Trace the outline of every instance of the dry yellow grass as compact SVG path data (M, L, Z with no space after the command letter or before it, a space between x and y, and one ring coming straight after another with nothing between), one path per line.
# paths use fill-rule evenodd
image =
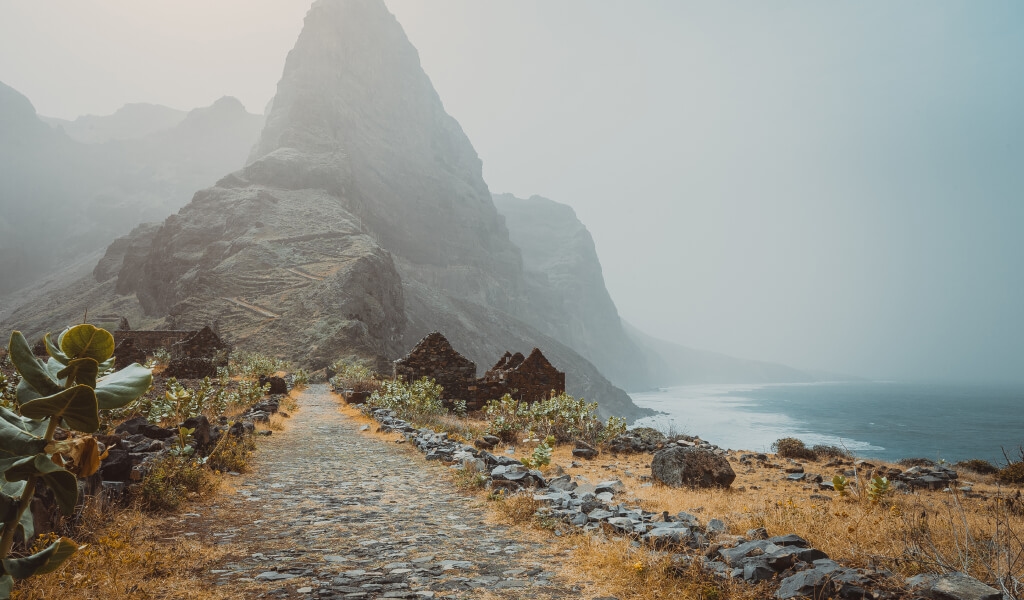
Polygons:
M607 479L622 479L628 490L617 496L653 512L692 512L704 519L715 517L725 520L731 534L741 535L751 528L765 527L771 535L796 533L840 562L857 567L883 566L904 576L944 568L962 570L988 582L1012 572L1017 578L1024 576L1024 548L1020 547L1024 526L1024 513L1012 498L1016 491L998 487L992 478L963 472L959 486L969 482L980 497L941 491L919 491L912 494L892 493L882 502L874 505L866 497L830 495L826 501L812 484L787 482L779 469L750 467L731 462L738 475L731 489L723 490L674 489L655 483L644 488L644 476L650 475L650 455L603 455L574 469L570 447L556 448L552 462L574 476L582 476L594 484ZM806 471L830 477L849 467L826 467L824 462L803 461ZM530 448L517 448L516 457L527 456ZM1000 557L993 547L1002 547L1005 553ZM861 482L866 482L866 473L860 473Z
M619 478L627 488L616 499L652 512L692 512L704 520L718 518L725 520L731 534L742 535L751 528L764 527L772 535L795 533L843 564L859 567L884 567L901 576L936 570L961 570L988 582L1007 576L1024 577L1024 508L1013 496L1018 490L998 486L992 477L962 471L959 486L969 482L978 495L935 491L891 494L877 505L854 493L847 497L819 492L813 484L788 482L779 468L759 468L730 461L738 477L730 490L675 489L649 482L651 454L619 455L603 454L591 462L572 458L570 445L555 448L547 475L564 472L594 483ZM529 517L537 507L529 494L491 502L494 523L533 531L569 551L561 575L586 589L590 596L612 595L623 600L652 600L656 598L721 599L763 598L767 592L759 587L723 582L687 565L674 564L667 555L632 545L629 539L571 534L560 538L551 537L550 523ZM376 422L339 399L341 410L359 422L372 425L367 434L393 442L401 435L376 433ZM531 456L536 442L499 446L492 451L522 459ZM802 461L806 471L829 477L851 467L825 467L825 461ZM486 422L457 419L457 431L485 431ZM466 489L473 487L453 473L452 480ZM868 473L860 472L861 484L866 483ZM488 497L487 491L478 491L480 499ZM787 461L771 457L777 465Z
M181 520L177 513L160 515L132 509L110 508L104 514L93 504L86 508L81 525L68 533L77 543L87 546L54 573L18 582L12 600L49 600L55 598L73 598L77 600L224 600L238 598L238 591L196 584L213 565L219 564L229 553L229 547L209 545L180 535ZM217 489L210 496L233 493L236 479L216 478ZM257 425L257 429L285 430L289 419L275 414L269 423ZM281 403L282 409L293 415L300 408L291 392Z
M73 540L88 547L76 554L56 572L19 581L12 596L13 600L51 600L55 598L73 598L77 600L148 600L157 598L171 600L226 600L235 596L210 586L197 586L197 579L223 556L227 550L209 546L175 535L179 520L172 516L158 517L133 510L121 510L88 522L90 529L75 531Z

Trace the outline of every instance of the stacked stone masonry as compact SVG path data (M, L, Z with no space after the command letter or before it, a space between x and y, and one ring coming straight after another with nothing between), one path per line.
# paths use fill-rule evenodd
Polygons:
M527 358L520 353L512 354L507 352L482 378L477 378L476 364L457 352L440 332L433 332L422 339L408 355L395 362L395 376L410 382L428 376L444 388L443 397L449 404L455 400L465 400L468 410L479 410L489 401L509 394L516 399L529 403L565 392L565 373L557 370L536 347Z
M117 368L121 368L133 362L143 363L147 356L159 350L168 350L171 356L171 360L165 372L169 376L190 379L198 379L216 376L216 367L226 365L227 352L231 349L209 326L197 331L169 330L155 330L151 331L120 329L113 332L116 346L115 351L115 360Z

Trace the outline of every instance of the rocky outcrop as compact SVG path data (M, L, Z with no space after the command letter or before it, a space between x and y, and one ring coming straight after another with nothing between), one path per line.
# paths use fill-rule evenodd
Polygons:
M298 41L290 53L266 125L252 156L253 160L284 151L306 157L301 164L317 161L324 169L316 175L329 179L330 187L383 247L403 259L402 278L414 278L454 296L515 313L522 313L522 268L518 249L511 242L482 177L482 163L457 121L448 115L401 26L380 0L319 0L311 8Z
M570 206L538 196L522 199L509 194L494 195L495 204L505 220L511 240L521 249L526 278L528 300L532 308L524 315L524 320L570 347L589 360L616 385L630 389L646 389L650 387L651 376L642 352L624 330L616 307L606 288L600 263L592 236Z
M737 477L726 458L709 450L700 448L675 446L661 450L654 454L651 466L653 479L672 487L690 486L704 488L715 487L728 488Z

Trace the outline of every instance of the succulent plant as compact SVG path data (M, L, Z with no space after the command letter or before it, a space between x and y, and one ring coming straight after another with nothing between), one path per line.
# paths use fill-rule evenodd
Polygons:
M100 426L99 411L123 407L145 393L152 383L152 372L136 363L112 373L114 340L107 330L84 324L65 329L54 342L49 333L43 338L49 358L45 362L36 357L24 336L18 330L11 334L8 354L21 377L16 394L18 412L0 406L0 520L3 524L0 539L0 600L9 598L15 580L53 571L80 548L71 540L61 537L44 549L29 556L11 558L11 549L19 531L27 543L34 537L32 514L28 509L37 486L44 485L51 490L58 506L65 515L71 515L78 501L77 476L89 476L97 471L102 457L96 440L88 435L55 442L54 433L59 426L86 434L94 433Z

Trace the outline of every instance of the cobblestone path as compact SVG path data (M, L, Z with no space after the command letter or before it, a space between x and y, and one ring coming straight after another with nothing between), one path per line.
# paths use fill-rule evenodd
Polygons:
M325 385L312 385L298 399L300 410L289 422L289 428L262 441L254 472L241 478L237 490L183 518L183 536L199 536L206 544L230 544L231 558L208 575L208 584L239 590L240 598L576 598L580 595L553 580L553 567L563 559L542 545L521 539L514 531L484 522L484 509L478 500L461 495L441 478L443 466L426 462L417 452L358 433L359 425L338 412L335 398Z

